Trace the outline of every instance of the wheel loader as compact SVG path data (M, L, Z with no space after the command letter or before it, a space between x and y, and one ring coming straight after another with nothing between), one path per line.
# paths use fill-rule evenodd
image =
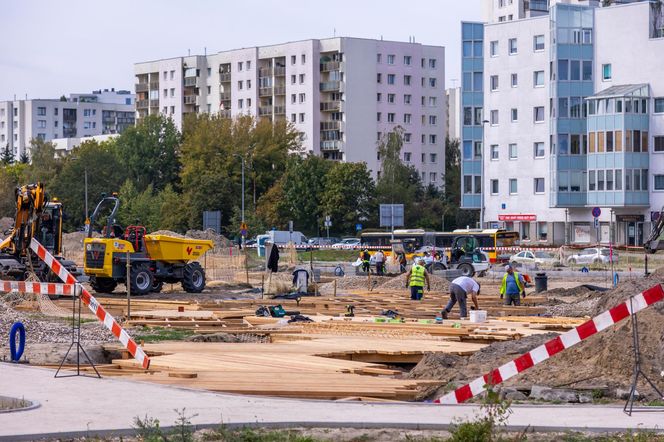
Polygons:
M138 225L132 225L124 229L115 222L120 200L115 194L111 196L104 196L91 215L88 236L84 241L84 272L89 275L92 288L99 293L112 293L118 284L127 284L127 269L129 269L130 294L135 295L143 295L148 293L161 291L164 283L180 283L185 291L191 293L200 293L205 287L205 271L196 260L202 256L215 245L211 240L199 240L162 235L151 235L146 233L145 227ZM100 216L109 206L111 210L102 229L100 238L92 238L93 227Z

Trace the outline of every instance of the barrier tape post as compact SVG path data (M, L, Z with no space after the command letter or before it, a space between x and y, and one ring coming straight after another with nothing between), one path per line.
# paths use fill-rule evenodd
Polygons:
M73 296L75 288L74 284L49 283L22 281L12 281L0 280L0 292L4 292L9 293L13 292L22 293L39 294L57 296Z
M442 404L460 404L485 391L488 384L494 386L534 366L596 334L657 302L664 300L664 289L658 284L630 298L624 302L600 314L571 330L559 336L478 378L452 392L448 393L433 402Z
M122 344L128 351L141 365L145 369L149 368L150 360L143 350L116 321L90 293L88 290L80 286L81 291L80 295L80 299L89 309ZM33 237L30 244L31 248L46 265L66 284L73 285L79 283L74 276L69 272L55 259L51 253Z

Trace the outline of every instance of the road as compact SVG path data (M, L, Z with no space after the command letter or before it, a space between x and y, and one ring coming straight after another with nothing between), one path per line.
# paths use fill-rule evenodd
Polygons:
M382 428L425 429L445 429L456 419L469 419L479 411L478 407L470 405L451 406L417 403L365 403L295 400L222 394L109 378L98 379L85 377L55 378L52 370L2 363L0 367L0 395L22 398L39 402L40 406L32 410L7 413L0 413L0 440L30 440L40 437L66 437L131 433L133 418L146 416L159 419L162 427L172 426L178 416L178 411L186 408L185 412L198 427L213 427L223 423L232 426L253 425L277 427L284 426ZM520 429L529 426L537 431L560 430L621 431L629 429L657 429L661 432L664 419L664 407L654 412L635 413L631 418L624 414L619 406L560 405L542 406L515 406L507 424L510 429Z

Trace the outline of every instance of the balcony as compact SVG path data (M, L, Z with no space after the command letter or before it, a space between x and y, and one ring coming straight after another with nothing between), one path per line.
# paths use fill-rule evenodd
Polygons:
M332 140L330 141L322 141L320 142L320 146L321 150L325 151L336 150L341 150L342 146L342 141L338 140Z
M229 92L222 92L224 93L220 93L220 101L227 101L231 100L231 93Z
M151 99L150 102L150 107L159 107L159 100L157 99Z
M274 88L270 87L259 88L259 96L262 97L267 97L272 96L273 90L273 89Z
M136 83L135 88L135 90L137 93L142 92L147 92L149 89L149 84L147 83Z
M331 91L339 91L340 89L340 81L331 81L329 82L324 82L320 83L320 91L326 92Z
M274 89L274 95L286 95L286 87L284 86L275 86Z
M272 115L273 107L271 106L262 106L260 107L259 108L259 116L270 115Z
M229 109L224 109L219 111L219 115L221 118L230 119L231 117L231 110Z
M266 68L259 68L259 77L271 77L273 74L273 69L268 67Z
M320 110L323 111L335 112L341 110L341 102L339 101L329 101L327 102L321 102L320 105Z
M152 90L158 90L159 88L159 82L157 81L155 82L151 82L149 83L151 91Z
M277 115L285 115L286 111L286 110L285 106L281 105L282 106L274 106L274 114Z
M321 63L320 66L320 71L323 72L327 72L332 71L339 70L341 66L341 62L336 61L332 61L332 62Z
M187 87L193 87L197 86L198 80L198 78L196 77L188 77L184 79L184 86Z
M149 104L149 100L145 99L146 100L136 100L136 108L139 109L144 108L148 108Z
M185 96L184 97L184 103L185 105L190 104L196 104L196 100L197 96L195 95L187 95Z
M231 80L231 73L220 73L220 82L230 82Z
M546 12L548 11L548 1L546 0L532 0L525 2L524 8L527 10Z
M278 66L274 68L274 75L277 76L285 76L285 74L286 68L282 66Z
M320 122L320 130L323 131L336 131L341 130L342 125L341 121L322 121L324 122Z

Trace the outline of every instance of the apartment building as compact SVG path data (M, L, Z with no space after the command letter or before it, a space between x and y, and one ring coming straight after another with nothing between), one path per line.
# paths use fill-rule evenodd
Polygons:
M8 147L18 159L24 152L29 154L30 141L37 138L47 141L58 140L58 145L72 145L65 139L75 139L110 134L119 134L135 123L134 96L130 91L107 89L85 94L71 94L68 98L52 99L26 99L0 102L0 150Z
M331 160L366 163L376 178L380 168L376 140L399 125L404 129L403 162L416 166L424 184L442 185L445 164L444 151L446 114L444 47L430 46L414 43L339 37L319 40L314 39L267 46L238 49L205 56L188 56L135 64L137 118L157 113L171 117L180 128L187 113L216 113L229 119L243 114L273 121L288 121L300 132L305 150Z
M513 4L508 0L491 1L493 14L489 23L462 23L463 46L462 107L462 207L480 209L485 227L504 227L519 231L524 242L534 244L593 243L597 242L640 245L650 231L652 220L657 218L664 203L664 156L664 59L652 55L664 53L664 44L661 8L651 1L627 1L603 7L595 1L552 1L550 11L529 15L527 9L509 19L499 20ZM602 210L597 222L591 212L595 206Z

